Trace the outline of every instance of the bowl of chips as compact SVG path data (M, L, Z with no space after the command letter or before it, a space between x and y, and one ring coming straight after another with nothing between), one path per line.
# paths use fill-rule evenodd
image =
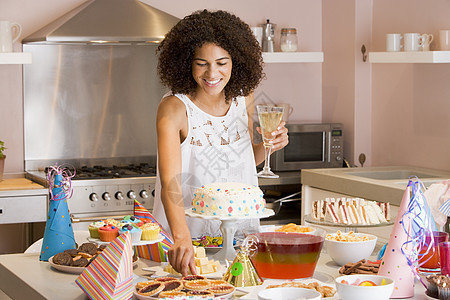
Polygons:
M356 233L352 232L344 233L338 231L335 233L326 235L324 246L328 254L337 265L341 266L347 263L355 263L363 259L367 259L371 255L376 245L377 237L373 235L364 233Z

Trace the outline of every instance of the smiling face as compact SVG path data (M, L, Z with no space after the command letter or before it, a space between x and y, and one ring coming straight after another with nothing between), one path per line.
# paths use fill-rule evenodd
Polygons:
M209 95L217 95L223 92L224 88L229 81L231 76L232 66L232 60L230 54L222 48L212 43L208 43L196 49L192 63L192 76L198 85L197 89L197 93L205 93Z

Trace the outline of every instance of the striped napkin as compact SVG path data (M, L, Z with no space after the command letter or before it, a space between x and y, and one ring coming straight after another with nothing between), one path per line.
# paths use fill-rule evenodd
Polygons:
M168 231L165 230L157 221L151 213L135 199L134 210L134 214L136 218L150 220L160 226L161 230L160 234L164 237L163 241L153 244L146 245L140 246L135 246L135 253L140 257L154 261L159 262L168 262L168 258L167 254L168 250L173 244L173 239Z
M133 271L132 256L133 256L131 240L129 232L125 232L111 242L85 270L80 275L75 281L76 283L90 299L96 300L105 299L131 299L133 296L133 283L132 285Z

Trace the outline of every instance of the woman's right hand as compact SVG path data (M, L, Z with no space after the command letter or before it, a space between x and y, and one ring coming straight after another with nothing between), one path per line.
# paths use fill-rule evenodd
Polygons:
M197 276L195 265L195 261L194 259L195 255L194 250L191 239L179 239L181 240L176 240L169 250L168 253L169 262L176 271L182 274L182 276L187 276L190 269L190 273Z

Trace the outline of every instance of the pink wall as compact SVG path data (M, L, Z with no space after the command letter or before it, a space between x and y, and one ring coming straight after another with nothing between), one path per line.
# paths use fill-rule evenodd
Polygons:
M279 32L281 27L297 27L301 51L321 51L321 2L314 0L300 0L296 1L284 0L277 1L275 10L273 0L219 1L195 0L187 1L145 0L143 2L181 18L186 15L198 9L221 9L230 11L235 13L252 26L256 26L264 22L266 18L277 24L277 46L278 48ZM285 64L267 65L265 69L267 78L255 92L257 101L269 100L274 102L291 104L294 110L290 120L302 122L307 121L321 121L322 115L322 92L321 88L322 72L322 67L320 63L298 64L291 65ZM0 65L0 139L5 141L8 148L5 172L10 173L22 172L24 168L22 98L22 73L20 65ZM13 21L21 24L23 28L22 38L29 35L68 11L84 2L79 0L44 0L40 1L26 0L0 0L0 19ZM21 45L16 42L15 51L21 51Z
M450 170L450 84L450 64L376 64L362 63L360 49L363 42L369 51L385 51L385 33L404 33L408 32L431 33L437 36L439 29L450 29L450 2L446 0L431 1L411 0L392 1L388 0L345 0L335 1L323 1L323 49L325 60L323 67L323 121L344 122L345 134L345 157L356 164L360 153L365 153L367 157L366 166L410 165L445 170ZM437 39L432 45L432 51L437 43Z
M363 64L360 60L360 48L362 43L368 44L368 51L383 51L385 46L384 35L390 32L425 32L437 35L439 29L450 29L450 2L446 0L425 1L421 0L322 0L277 1L275 7L273 1L264 0L228 1L193 0L189 1L142 0L146 3L180 17L199 9L222 9L234 12L252 26L262 23L268 18L278 25L277 38L281 27L291 26L298 28L301 51L324 51L324 64L267 64L265 70L268 77L256 91L256 98L288 103L295 107L290 122L320 121L345 123L345 157L355 163L360 152L368 154L366 165L413 165L446 170L450 170L450 100L450 64ZM8 148L7 152L6 173L23 172L23 157L22 76L20 65L0 65L0 139L5 141ZM1 0L0 5L0 19L18 22L24 27L22 37L27 36L64 13L84 2L80 0L44 0L40 1L24 0ZM15 43L15 51L20 51L20 44Z
M372 68L373 92L372 107L373 129L372 135L373 153L373 165L379 165L406 164L445 170L450 170L450 64L373 64ZM450 29L450 2L446 0L423 1L419 0L378 0L373 2L373 51L383 51L385 47L385 33L404 33L408 32L431 33L437 38L440 29ZM437 49L438 39L432 43L432 49Z

